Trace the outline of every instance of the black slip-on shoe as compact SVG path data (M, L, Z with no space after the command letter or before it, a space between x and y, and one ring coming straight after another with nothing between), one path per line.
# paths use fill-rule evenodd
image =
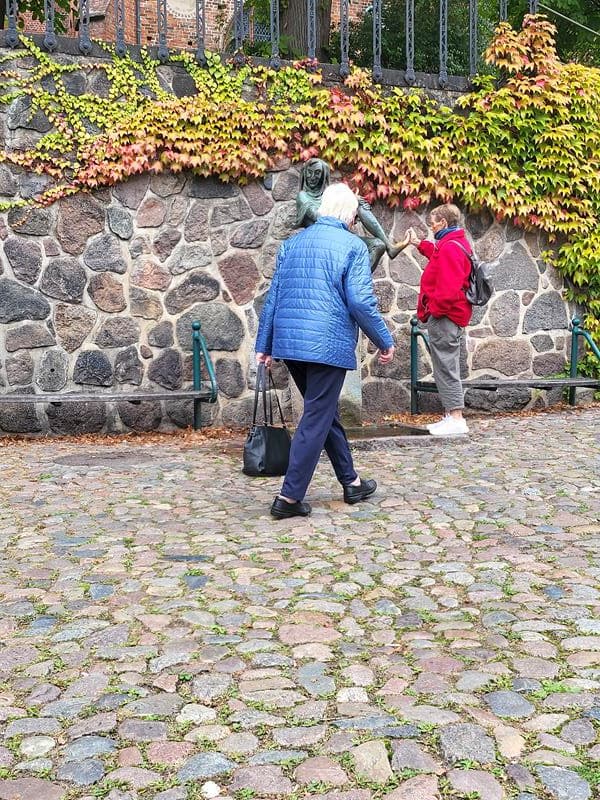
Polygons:
M279 519L289 518L297 516L306 516L310 515L312 509L308 503L302 502L289 503L278 497L276 497L272 504L270 511L272 516Z
M343 487L344 502L348 504L355 504L365 499L371 495L376 491L377 487L376 481L372 479L366 480L361 479L360 484L356 486L349 485Z

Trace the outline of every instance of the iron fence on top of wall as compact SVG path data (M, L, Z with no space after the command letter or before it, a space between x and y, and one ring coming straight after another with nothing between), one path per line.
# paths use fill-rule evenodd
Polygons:
M126 9L125 0L110 0L114 5L114 41L117 54L123 57L127 50L125 35L127 13L134 14L136 44L140 45L142 24L140 0L134 0L133 8ZM416 81L415 65L415 0L405 0L404 29L405 67L402 80L410 86ZM439 0L439 24L437 82L440 88L448 87L448 46L449 0ZM382 36L383 0L372 0L372 71L374 80L380 82L385 79L382 64ZM270 40L270 52L269 63L274 67L280 67L280 0L270 0L269 21L262 25L260 40ZM480 56L478 0L468 0L468 53L469 75L473 76L478 70ZM339 0L339 31L340 47L338 70L344 78L349 72L350 13L348 0ZM167 0L156 0L156 40L158 57L162 62L169 59L169 20ZM243 0L233 0L232 40L238 58L249 35L248 12ZM90 32L90 0L79 0L75 21L79 50L84 54L90 54L93 48ZM205 0L195 0L195 56L199 64L205 64L206 11ZM15 49L19 44L19 0L7 0L5 29L4 44ZM306 26L307 58L315 59L317 52L317 0L300 0L306 3ZM43 46L51 52L57 48L56 12L54 0L44 0ZM497 21L506 20L508 15L508 0L499 0ZM528 0L529 13L538 13L538 0Z

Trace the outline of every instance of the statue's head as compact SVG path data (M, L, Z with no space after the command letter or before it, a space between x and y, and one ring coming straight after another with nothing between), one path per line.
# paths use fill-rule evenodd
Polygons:
M303 166L301 170L300 190L307 192L316 197L320 197L325 189L329 185L330 177L330 168L324 161L318 158L310 158Z

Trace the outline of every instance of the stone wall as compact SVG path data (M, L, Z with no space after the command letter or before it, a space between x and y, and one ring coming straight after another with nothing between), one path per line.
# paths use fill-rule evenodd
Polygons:
M284 163L261 181L241 187L185 175L140 176L110 189L72 196L44 209L20 208L0 215L0 392L68 392L140 387L176 389L191 385L191 321L199 318L214 360L220 389L218 405L203 408L205 421L226 425L246 425L250 418L254 375L253 344L260 310L281 241L293 234L298 171ZM561 278L539 258L546 243L509 225L495 223L486 213L467 217L466 226L480 258L497 262L495 281L499 292L485 312L477 309L463 356L464 374L514 376L554 374L564 366L569 350L568 319L570 312L561 296ZM409 320L414 312L423 259L412 249L390 262L385 255L373 279L381 306L399 347L393 363L382 368L362 341L362 418L369 421L409 408ZM191 403L167 402L56 405L0 404L0 431L34 433L166 428L192 424ZM51 125L40 111L31 118L27 101L20 97L0 113L0 141L15 149L31 146ZM22 173L0 165L0 198L32 198L48 185L44 176ZM467 403L479 407L520 407L539 400L528 390L506 390L496 393L468 392ZM410 224L425 236L424 215L393 211L382 205L373 209L387 231L399 239ZM65 75L66 88L73 93L108 91L104 72L82 70ZM180 95L190 90L189 79L178 67L160 67L160 79L170 91ZM289 410L291 401L284 367L276 371ZM423 408L436 407L436 395L424 396ZM356 383L347 392L356 413ZM420 375L425 375L429 365L424 355ZM67 61L85 62L81 56L64 56Z
M80 194L43 209L13 210L0 220L0 383L4 393L29 391L60 392L140 387L176 389L191 384L191 321L199 318L216 366L220 390L218 406L205 408L205 418L224 425L247 425L251 410L254 370L253 345L260 308L271 277L277 248L292 232L299 172L288 167L266 176L265 182L240 187L186 175L141 176L92 196ZM476 310L463 358L464 374L513 376L553 374L563 368L568 354L568 309L561 296L561 278L540 259L541 239L481 214L466 217L466 226L481 259L497 261L495 280L498 291L488 309ZM373 419L409 408L409 322L416 305L417 289L424 259L411 248L390 262L385 255L374 277L376 293L398 346L394 363L380 367L367 343L362 344L363 418ZM0 428L6 432L109 430L166 428L191 424L191 403L151 402L141 404L37 406L18 404L0 407ZM467 399L473 406L519 407L531 401L529 390L506 390L497 394L471 391ZM425 235L424 215L392 211L383 206L374 209L388 231L399 239L410 224ZM28 192L32 178L12 175L5 167L0 168L0 194L5 197ZM286 385L285 370L279 369L279 385ZM428 363L423 356L421 374L426 374ZM424 401L436 404L435 395Z

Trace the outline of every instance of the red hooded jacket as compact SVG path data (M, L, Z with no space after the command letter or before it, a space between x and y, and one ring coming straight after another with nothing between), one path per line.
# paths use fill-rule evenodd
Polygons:
M447 317L462 328L470 322L472 314L472 305L466 300L465 291L468 287L471 264L469 259L458 244L453 243L458 241L470 254L471 248L462 229L458 228L448 232L440 239L434 242L423 240L418 247L419 252L429 259L421 278L417 309L417 315L420 321L425 322L431 317Z

